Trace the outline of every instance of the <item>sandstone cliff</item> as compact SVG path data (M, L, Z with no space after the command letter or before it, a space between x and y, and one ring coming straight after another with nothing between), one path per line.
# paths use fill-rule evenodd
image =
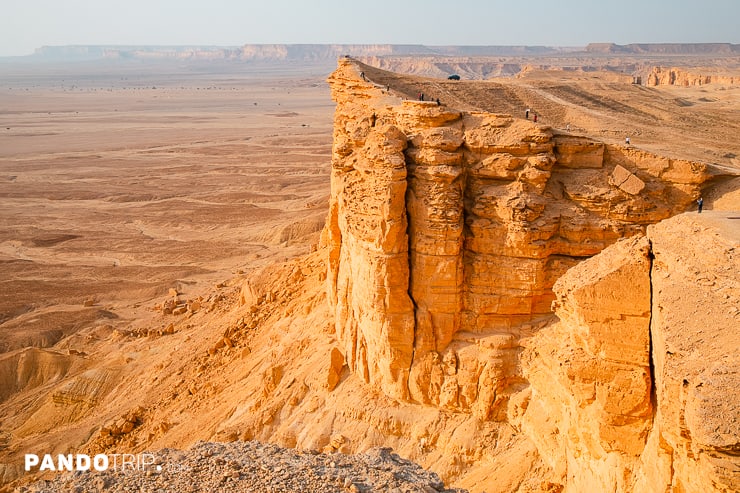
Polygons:
M736 252L740 239L726 214L710 213L710 217L684 214L648 228L648 234L619 242L567 272L554 286L559 298L554 306L559 322L543 330L528 341L522 358L525 375L531 386L511 408L510 419L534 440L568 491L659 491L728 492L740 489L740 463L737 453L740 442L740 407L735 390L740 386L737 324L740 317L737 305L740 288L736 276L739 265ZM685 241L690 235L699 235L700 242Z
M685 358L676 359L672 344L680 345L695 336L681 333L680 324L660 322L669 306L661 301L664 285L653 280L653 273L671 253L670 240L656 227L647 240L645 227L688 209L714 171L703 163L662 157L630 147L608 145L588 138L562 134L546 126L505 115L462 112L431 102L393 99L385 88L364 79L353 61L344 59L329 80L337 107L335 116L332 190L326 240L329 247L328 296L341 351L351 371L394 398L470 414L482 421L507 421L532 439L565 491L733 491L737 476L737 402L730 404L730 417L722 416L720 385L737 389L736 373L725 361L715 373L681 369ZM737 290L732 282L710 296L729 296L721 328L735 325ZM717 347L691 346L697 354L711 354ZM684 291L691 278L672 280ZM725 244L717 255L732 255L733 247ZM691 387L717 386L707 394ZM736 359L732 345L721 354ZM578 264L620 240L605 253ZM712 287L717 274L707 274L706 282ZM737 272L737 262L731 259L728 272ZM552 325L551 304L559 320ZM704 423L707 412L717 420ZM703 271L697 264L689 275Z
M646 448L641 457L644 473L636 488L645 489L651 486L664 484L678 491L740 491L740 403L737 390L740 386L740 336L737 331L740 321L740 261L738 254L740 231L737 227L737 213L708 215L684 215L647 228L654 258L651 274L652 291L651 332L657 410Z
M510 419L535 441L539 450L570 491L632 491L631 469L643 449L654 411L651 396L652 381L650 367L650 243L641 235L617 243L599 255L569 270L555 285L558 300L554 303L559 322L541 331L526 343L527 348L522 357L524 373L531 387L517 397L510 409Z
M44 350L18 349L1 360L6 390L0 392L0 483L22 481L24 451L132 453L169 447L187 448L197 440L228 441L257 439L306 450L353 453L383 445L439 473L446 482L478 492L637 491L736 491L738 474L737 323L739 312L736 214L707 211L656 222L688 209L701 190L710 209L738 209L737 181L712 187L716 166L661 156L655 147L621 147L622 126L609 144L518 118L397 98L347 59L330 79L337 102L330 215L321 243L309 254L249 271L186 300L176 293L147 302L153 318L120 330L108 325L86 328ZM676 135L664 145L683 155L696 143L664 120L638 112L631 121L618 111L614 119L656 127ZM495 108L515 91L427 80L425 88L447 91L454 84L464 102L468 90L484 98L496 93ZM716 122L710 131L728 155L737 145L730 119ZM655 91L628 85L631 97L641 94L665 113L678 111ZM305 222L274 230L281 242L314 225L314 212ZM598 135L608 114L604 111L583 133ZM595 97L606 108L626 108L627 103ZM388 83L396 97L403 85L400 77ZM523 99L509 104L519 110Z
M710 84L717 84L732 85L740 83L740 78L734 75L719 73L715 70L709 69L704 73L700 73L690 72L684 69L678 68L653 67L652 71L647 76L646 81L646 85L651 86L669 85L690 86L698 86Z
M329 298L335 314L336 331L350 368L394 397L473 413L484 419L504 419L508 396L524 382L518 368L519 339L550 317L554 281L582 259L594 255L618 239L643 232L645 226L687 209L711 174L705 164L665 158L635 149L606 144L586 138L560 134L548 127L506 115L461 112L432 102L394 100L383 89L363 80L355 63L344 59L329 80L337 106L335 117L332 192L329 221Z

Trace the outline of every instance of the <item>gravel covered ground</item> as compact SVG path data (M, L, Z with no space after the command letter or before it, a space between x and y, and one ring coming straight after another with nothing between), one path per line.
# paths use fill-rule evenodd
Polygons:
M402 459L389 448L378 448L359 455L329 454L280 448L274 445L251 442L220 443L198 442L188 451L165 449L147 455L147 462L155 462L143 470L131 466L125 471L111 467L105 471L63 473L51 480L42 481L17 489L18 493L64 492L76 493L99 492L225 492L258 492L273 493L296 492L326 493L343 492L432 493L465 493L460 489L447 489L437 475L408 460Z

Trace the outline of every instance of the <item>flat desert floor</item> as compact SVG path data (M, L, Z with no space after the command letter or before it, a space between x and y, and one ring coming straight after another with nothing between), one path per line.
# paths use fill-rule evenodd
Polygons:
M127 327L148 316L147 301L168 293L170 288L194 298L208 286L273 260L306 252L323 225L328 201L333 106L325 79L329 70L265 67L221 74L210 66L207 72L173 66L106 66L74 64L63 67L6 66L0 91L0 353L25 346L48 347L80 327L98 324Z

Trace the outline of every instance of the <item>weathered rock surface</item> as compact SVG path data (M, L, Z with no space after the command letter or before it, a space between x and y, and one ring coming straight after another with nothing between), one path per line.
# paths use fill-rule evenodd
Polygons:
M561 479L573 491L631 491L630 474L643 450L652 419L650 356L650 249L648 240L642 235L619 242L592 258L569 270L554 286L558 297L553 306L560 321L529 339L522 360L524 374L532 387L511 405L510 416L537 444L538 448Z
M646 81L648 86L670 85L691 86L699 86L713 83L731 85L740 83L740 78L732 75L718 73L714 70L709 69L704 73L697 73L689 72L683 69L674 67L670 68L662 67L654 67L648 76Z
M335 115L331 207L328 223L329 265L329 299L334 311L336 332L350 369L392 396L474 414L483 419L505 419L506 399L524 381L517 369L518 341L551 314L552 284L569 268L621 238L644 232L645 226L687 209L711 174L705 164L660 157L638 149L605 144L583 137L559 134L548 127L506 115L461 112L432 102L395 100L381 87L362 79L353 60L344 59L329 80L337 107Z
M731 492L739 489L740 463L737 453L740 442L740 401L735 390L740 386L737 324L740 318L737 250L740 236L727 230L728 214L684 214L649 227L647 235L621 241L567 272L555 285L557 300L553 306L560 321L527 340L522 362L530 387L512 400L509 415L512 423L519 426L535 443L568 491L639 491ZM700 232L701 242L685 241Z
M738 275L740 271L740 231L737 226L736 213L706 212L700 214L686 214L647 228L655 258L652 273L653 299L651 329L657 410L643 457L644 474L635 488L645 490L663 485L674 491L730 492L740 490L740 370L740 281Z
M11 394L22 389L37 387L63 378L73 364L76 357L49 350L34 348L25 348L1 354L0 359L0 403L7 399Z

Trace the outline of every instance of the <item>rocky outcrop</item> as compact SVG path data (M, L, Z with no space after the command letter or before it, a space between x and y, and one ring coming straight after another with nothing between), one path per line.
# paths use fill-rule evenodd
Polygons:
M327 233L329 249L328 293L338 338L349 368L393 397L475 414L482 419L505 420L508 397L526 384L519 370L520 339L543 326L551 315L554 282L578 262L597 253L620 238L644 232L645 227L686 209L710 175L704 164L666 158L633 148L605 144L583 137L559 134L549 127L507 115L461 112L435 102L403 101L391 97L386 88L365 80L352 59L342 59L329 80L337 107L335 115L331 197Z
M554 284L557 297L554 307L560 322L540 332L528 341L522 359L524 374L531 387L512 400L509 419L532 439L562 482L572 491L633 491L633 472L637 469L653 418L653 403L651 399L650 342L651 289L650 278L651 259L649 241L641 235L618 243L570 270Z
M740 321L740 283L738 279L740 238L734 213L713 212L680 216L648 228L654 259L651 279L653 296L651 329L657 410L641 461L645 465L635 489L643 490L665 484L666 490L694 492L728 492L740 490L740 400L736 391L740 386L740 362L738 325Z
M740 318L737 302L740 288L735 274L740 266L735 254L739 241L711 224L715 219L705 215L682 215L648 228L648 235L623 240L567 272L555 285L557 300L554 305L559 321L528 340L521 361L530 387L511 401L509 419L532 439L568 491L644 492L649 491L726 492L739 490L740 405L733 389L739 386L737 336L732 329ZM700 234L700 242L686 241Z
M646 79L646 85L651 86L669 85L690 86L698 86L710 84L719 84L732 85L740 83L740 77L724 74L716 73L716 70L707 69L709 73L699 74L686 71L685 69L677 68L654 67Z

